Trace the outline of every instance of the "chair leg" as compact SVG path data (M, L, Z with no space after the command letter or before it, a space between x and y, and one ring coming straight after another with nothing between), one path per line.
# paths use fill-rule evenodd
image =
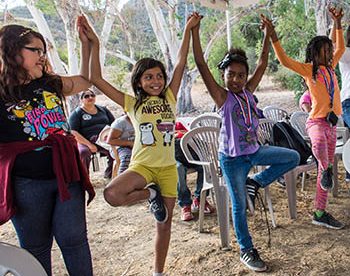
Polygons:
M337 197L338 195L338 164L339 158L337 154L334 155L333 171L333 175L334 187L332 191L333 197Z
M272 203L270 195L269 187L267 186L264 190L265 198L265 202L267 203L269 211L271 218L271 223L273 228L275 228L277 227L274 214Z
M286 187L288 200L289 214L291 219L296 219L297 212L296 209L296 175L295 170L292 170L290 171L284 175L286 183Z
M306 172L303 172L302 175L302 187L301 191L304 191L304 187L306 178Z
M199 217L199 231L200 233L204 232L204 212L205 204L206 192L207 190L202 189L200 196L201 201L200 199Z
M231 250L230 243L230 235L229 231L230 227L229 216L229 200L227 190L225 186L220 186L216 191L217 215L218 219L218 223L220 227L221 249L225 251L227 250Z

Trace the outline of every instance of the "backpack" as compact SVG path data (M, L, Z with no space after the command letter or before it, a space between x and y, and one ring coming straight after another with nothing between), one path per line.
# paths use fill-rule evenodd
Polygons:
M273 125L270 144L276 146L283 147L295 150L299 153L300 157L300 161L299 165L306 164L309 157L312 156L312 151L310 147L299 133L299 132L286 122L278 122Z

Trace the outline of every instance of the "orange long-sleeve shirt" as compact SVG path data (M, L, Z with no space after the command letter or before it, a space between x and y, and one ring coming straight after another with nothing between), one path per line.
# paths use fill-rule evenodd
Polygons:
M311 95L312 105L312 109L309 116L311 118L325 118L332 109L330 106L330 97L322 74L318 73L315 81L312 76L312 63L301 63L287 56L285 52L281 46L279 41L275 41L273 45L274 50L278 59L282 65L302 76L305 80ZM336 30L336 45L333 57L332 67L335 68L345 50L343 34L342 30ZM334 73L334 87L333 110L336 115L341 115L342 111L340 97L340 92L337 80ZM320 66L319 69L322 70L328 81L330 84L330 77L325 66Z

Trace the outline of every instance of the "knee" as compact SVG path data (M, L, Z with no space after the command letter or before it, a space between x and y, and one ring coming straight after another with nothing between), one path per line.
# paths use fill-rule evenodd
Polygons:
M115 187L106 187L104 190L104 198L108 204L109 204L114 207L121 206L125 203L124 202L120 196L118 196L118 192L113 188Z
M294 165L292 166L295 167L299 165L300 161L300 156L298 152L297 151L293 151L292 156L292 162L290 162Z

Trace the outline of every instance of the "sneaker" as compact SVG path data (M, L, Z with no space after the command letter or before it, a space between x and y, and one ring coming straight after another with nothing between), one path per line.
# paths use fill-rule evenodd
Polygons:
M250 269L254 271L257 271L262 272L267 270L267 267L265 263L260 257L258 251L254 248L249 251L244 253L240 253L240 261L244 264Z
M191 206L189 205L185 206L181 209L181 220L184 221L189 221L193 220L194 217L191 212Z
M313 215L313 219L312 223L316 225L319 225L324 226L328 228L335 229L342 229L344 226L344 224L343 224L337 220L330 214L326 212L325 211L321 217L317 217L315 211Z
M321 188L326 191L332 190L334 186L333 176L333 172L331 167L328 168L322 172L321 179Z
M252 202L254 209L255 207L255 200L258 190L260 186L256 181L248 177L246 181L246 186L248 194Z
M198 213L199 211L200 206L200 202L199 198L197 198L195 197L192 202L191 209L192 213Z
M216 209L214 206L212 206L207 200L205 201L204 214L211 214L215 213Z
M276 180L280 187L285 188L286 187L286 183L284 177L282 177L284 176L280 177Z
M159 186L157 184L153 184L147 187L150 189L152 189L156 191L156 195L151 201L150 199L148 200L150 204L149 208L151 213L153 214L155 218L158 223L164 223L167 221L168 217L168 211L165 205L164 204L163 199L161 195Z

